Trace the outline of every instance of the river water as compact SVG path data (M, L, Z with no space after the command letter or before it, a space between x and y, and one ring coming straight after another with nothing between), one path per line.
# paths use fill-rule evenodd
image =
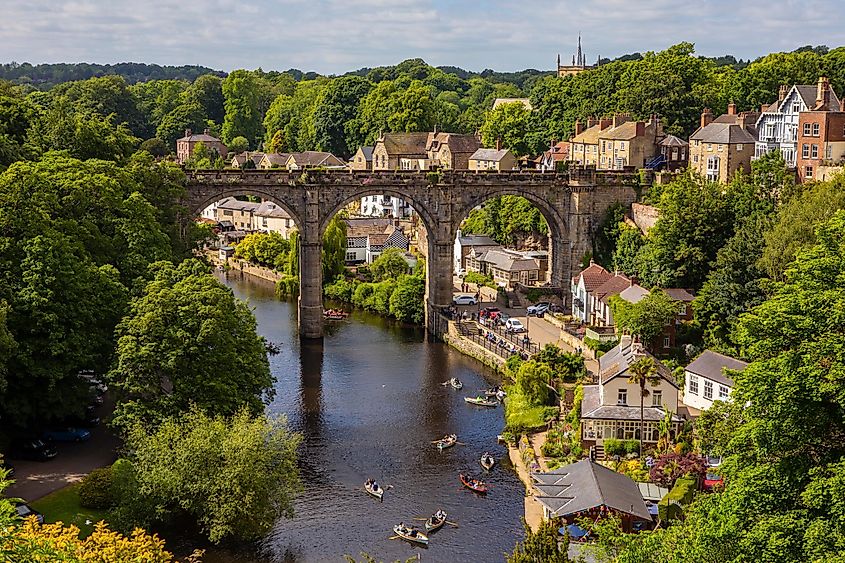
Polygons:
M421 561L460 563L502 561L522 534L520 519L524 509L524 487L508 464L506 448L495 443L504 423L502 408L473 407L462 399L496 382L493 372L443 344L428 341L422 329L404 326L358 310L347 320L329 326L323 343L299 343L295 304L276 300L271 283L233 272L222 280L254 308L260 334L280 346L281 352L269 359L276 379L276 397L267 412L287 415L292 428L304 434L300 463L305 490L296 503L296 518L280 521L260 546L261 557L211 552L206 561L264 561L294 562L343 561L343 556L367 552L381 562L420 556ZM389 540L396 523L423 525L413 517L425 517L442 508L459 527L447 526L431 535L429 548L415 547L399 540ZM491 451L500 462L484 478L490 485L490 493L483 498L461 487L457 476L462 471L483 475L478 459L484 451ZM388 487L383 504L365 494L361 485L370 476ZM461 444L439 454L430 442L448 433L456 433ZM465 383L462 392L440 384L455 375Z

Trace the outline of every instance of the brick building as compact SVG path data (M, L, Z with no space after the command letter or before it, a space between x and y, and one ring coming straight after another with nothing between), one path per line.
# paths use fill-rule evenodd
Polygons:
M812 109L799 113L797 133L796 162L797 173L801 182L822 178L818 172L825 167L840 167L845 161L845 113L840 102L833 93L826 78L820 78L817 88L816 100Z
M186 129L184 137L176 140L177 158L178 164L183 164L191 158L197 144L201 142L209 151L213 156L215 152L221 157L225 159L228 153L226 145L219 139L210 135L208 129L204 130L203 134L193 134L192 129Z

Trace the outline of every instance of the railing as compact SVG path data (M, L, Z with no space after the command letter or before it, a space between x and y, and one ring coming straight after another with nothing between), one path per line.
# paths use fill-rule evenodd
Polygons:
M491 340L485 335L479 334L479 327L473 322L466 322L458 321L456 324L459 334L464 338L469 340L506 360L516 353L524 359L528 359L531 355L524 349L511 344L507 343L502 339Z
M457 320L457 324L462 336L471 337L484 341L492 346L507 349L509 345L513 345L517 352L530 356L537 353L540 349L539 345L530 341L525 333L520 334L510 333L506 331L500 326L483 326L475 321ZM504 346L499 346L501 342Z

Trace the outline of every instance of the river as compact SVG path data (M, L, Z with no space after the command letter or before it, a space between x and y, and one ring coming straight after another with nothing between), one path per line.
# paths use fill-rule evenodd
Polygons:
M422 329L404 326L362 311L354 311L348 320L330 326L322 343L299 342L295 304L276 300L271 283L232 272L224 280L239 298L247 300L254 309L260 334L280 346L281 352L270 358L271 369L277 380L275 401L267 407L270 413L287 415L291 427L304 435L300 464L305 490L295 504L296 518L279 521L260 547L261 557L216 552L208 554L208 562L249 561L296 562L343 561L343 556L367 552L381 562L420 556L422 562L500 562L522 536L521 518L524 510L524 487L508 464L506 448L495 441L503 426L502 408L473 407L462 398L496 382L495 375L481 364L440 343L428 341ZM431 536L429 548L415 547L402 541L389 539L396 523L423 525L413 517L426 517L441 507L459 527L447 526ZM484 498L461 487L457 476L464 470L479 476L484 472L477 461L484 450L493 453L500 462L484 478L490 485L490 493ZM374 477L384 486L391 486L381 503L365 494L361 485L367 477ZM448 433L457 433L460 444L439 454L430 442ZM440 384L455 375L465 383L461 392Z

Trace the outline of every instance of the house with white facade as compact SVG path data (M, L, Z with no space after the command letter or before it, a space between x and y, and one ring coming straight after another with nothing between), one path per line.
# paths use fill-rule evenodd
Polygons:
M613 326L614 322L610 302L611 298L617 295L634 284L633 280L623 274L616 272L602 284L593 291L590 296L591 302L590 308L591 312L589 324L595 326Z
M347 218L347 247L345 253L345 261L347 265L371 264L386 248L397 248L408 252L410 241L402 230L395 225L393 220L385 218Z
M287 212L280 206L270 201L263 201L256 209L253 213L252 220L252 230L259 232L274 232L278 233L285 238L289 238L291 230L296 228L295 222Z
M413 209L407 201L400 197L389 195L371 195L362 197L361 202L360 215L367 217L381 217L404 218L410 217L413 213Z
M581 408L581 439L585 449L595 446L598 454L603 454L603 442L609 438L628 440L640 438L640 407L642 402L645 427L643 443L656 443L659 437L659 422L665 418L667 412L678 413L678 385L668 368L628 336L622 336L620 344L599 358L598 384L584 386ZM641 396L640 386L629 382L629 367L642 357L650 357L657 365L658 385L646 384L646 396ZM682 421L676 414L672 414L672 425L675 432Z
M595 262L591 258L589 266L571 280L572 309L571 314L583 323L592 323L592 295L594 291L613 276L610 272Z
M778 100L765 109L758 118L756 124L759 137L755 147L755 160L774 150L780 150L788 167L796 167L799 118L801 112L811 111L816 105L818 90L817 85L794 85L790 87L781 84ZM825 84L829 90L827 99L837 106L841 103L830 85Z
M464 234L458 230L454 245L453 260L454 258L454 272L457 273L461 270L467 271L467 259L471 250L474 248L481 252L490 249L502 247L488 235Z
M686 406L699 411L708 410L716 400L728 401L734 385L733 379L727 374L727 370L734 371L743 371L748 364L740 360L706 349L700 356L685 368L685 376L683 402Z

